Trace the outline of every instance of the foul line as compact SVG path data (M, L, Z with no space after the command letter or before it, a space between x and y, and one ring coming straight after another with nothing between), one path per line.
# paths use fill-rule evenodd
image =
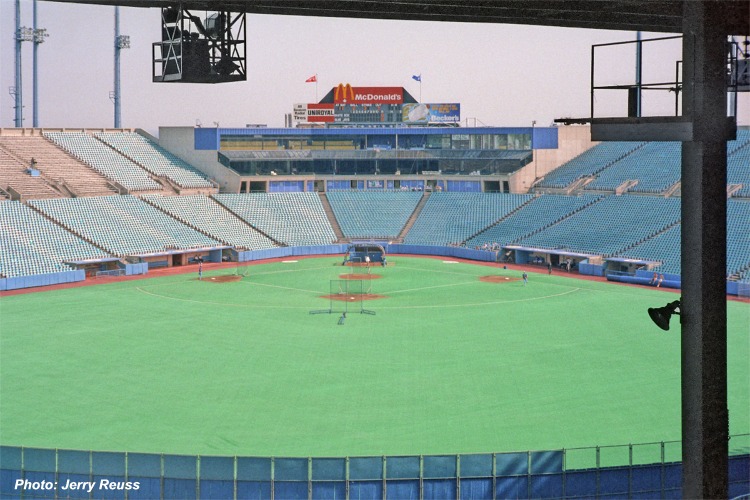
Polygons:
M583 290L580 288L574 288L570 290L556 294L544 296L520 299L474 303L460 304L434 305L410 306L388 306L382 307L378 305L378 310L383 309L414 309L443 308L450 308L471 307L515 303L549 299L577 292Z

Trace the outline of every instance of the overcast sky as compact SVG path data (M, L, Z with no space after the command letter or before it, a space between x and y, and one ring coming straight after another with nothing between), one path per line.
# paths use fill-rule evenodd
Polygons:
M421 102L460 102L463 124L505 126L546 126L559 117L585 117L590 115L590 69L592 44L634 40L637 34L630 32L489 24L419 22L255 15L247 15L248 81L214 85L152 83L152 43L160 39L160 10L121 7L120 12L120 34L129 35L132 48L122 51L122 127L139 127L155 133L159 126L194 126L198 120L203 126L242 127L251 122L283 127L285 113L292 113L294 103L316 102L316 85L304 80L318 74L317 99L339 83L350 83L354 86L403 86L420 101L420 86L411 75L422 75ZM114 7L38 2L38 25L50 35L39 47L39 125L43 127L113 127L114 121L110 93L113 89ZM7 90L14 85L14 0L0 0L0 127L14 127L14 100ZM597 50L597 83L630 83L635 74L635 46L628 46ZM674 78L675 61L680 58L680 43L676 41L647 44L644 50L644 80ZM32 43L23 42L23 82L24 126L32 126ZM596 95L596 116L620 116L626 114L626 92L604 91ZM674 111L674 93L649 91L644 97L644 115L667 114ZM21 0L21 26L32 26L32 0ZM748 106L740 106L739 123L748 124ZM643 33L644 39L669 35Z

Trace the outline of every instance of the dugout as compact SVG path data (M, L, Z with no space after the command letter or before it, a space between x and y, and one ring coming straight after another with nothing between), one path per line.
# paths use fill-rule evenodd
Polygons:
M371 263L382 263L386 252L385 248L382 245L373 243L353 243L348 246L346 251L344 264L365 263L368 256Z

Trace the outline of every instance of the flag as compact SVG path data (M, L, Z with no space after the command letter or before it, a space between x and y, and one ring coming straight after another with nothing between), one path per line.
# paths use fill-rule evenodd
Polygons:
M419 75L413 75L412 77L415 81L420 82L421 82L421 74Z
M317 82L317 75L314 75L305 80L305 83Z

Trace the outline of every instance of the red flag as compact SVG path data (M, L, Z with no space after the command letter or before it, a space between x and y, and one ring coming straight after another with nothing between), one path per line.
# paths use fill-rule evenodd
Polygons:
M305 80L305 83L317 82L317 75L314 75Z

